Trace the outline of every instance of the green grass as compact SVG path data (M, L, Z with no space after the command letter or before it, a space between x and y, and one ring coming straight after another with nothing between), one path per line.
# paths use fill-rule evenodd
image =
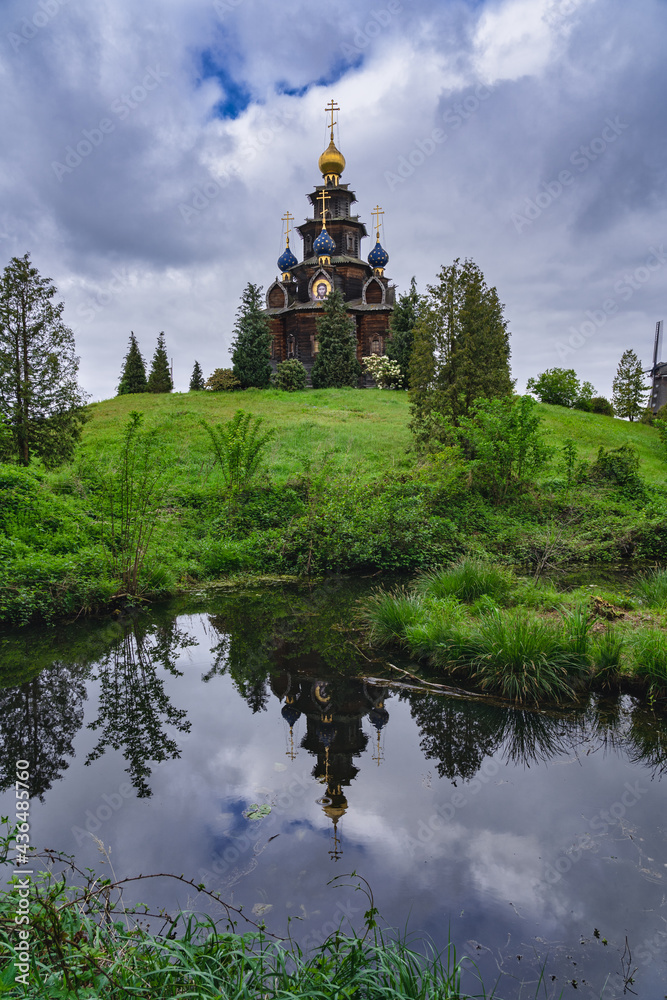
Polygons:
M237 392L203 392L161 395L145 394L118 397L90 406L92 418L84 428L83 453L94 458L100 450L114 450L119 439L119 430L133 409L144 413L147 427L161 425L174 454L177 481L197 484L212 468L210 445L206 432L199 422L203 419L213 424L231 419L238 408L263 418L267 429L275 429L276 436L269 453L268 470L279 483L303 471L304 461L317 464L329 455L333 465L342 470L358 470L366 480L391 471L407 470L413 464L406 454L409 443L407 393L376 390L309 390L291 393L272 389Z
M200 419L215 422L230 419L239 408L261 417L278 432L268 465L273 476L283 481L302 470L303 459L316 462L329 452L335 465L343 469L359 469L366 478L408 469L412 463L405 453L410 444L408 397L407 392L369 389L313 390L291 393L271 389L228 393L176 393L160 395L140 394L119 397L90 405L92 420L84 427L83 444L87 454L116 447L119 430L133 409L145 413L148 425L163 424L174 444L184 451L178 462L178 475L189 481L198 478L210 465L210 455ZM656 430L648 426L565 408L540 404L538 410L547 442L557 450L569 439L575 440L580 459L593 461L601 444L608 449L631 443L641 457L640 474L650 483L665 484L665 456Z
M634 583L633 590L642 603L652 608L660 608L664 609L667 605L667 570L661 569L641 575Z
M412 590L385 592L380 590L363 602L358 616L370 644L398 646L439 673L468 678L475 686L519 705L572 701L591 688L606 689L626 684L635 693L642 689L652 704L667 707L667 633L661 613L635 612L633 602L605 589L603 597L595 588L579 588L569 593L516 576L487 563L465 560L448 568L418 576ZM500 607L493 596L483 592L485 580L503 584L495 594L506 606ZM627 608L629 616L624 617L618 606Z
M637 449L640 459L640 474L647 482L663 486L665 482L666 462L667 456L656 429L646 425L562 407L540 404L538 412L543 421L544 436L549 445L558 449L569 439L574 441L580 460L595 461L600 444L606 448L617 448L627 443Z
M421 576L418 585L419 590L425 594L436 598L455 597L464 602L473 602L482 597L488 597L499 603L505 600L513 586L514 578L510 571L486 563L479 559L466 558L451 566L432 571Z
M578 411L542 406L545 438L556 448L555 463L543 482L499 505L471 487L466 463L459 458L420 463L410 447L408 395L404 392L347 389L341 390L214 392L123 396L91 406L80 449L71 464L53 472L0 467L0 620L19 624L106 609L125 594L110 524L111 500L102 484L122 483L121 449L131 411L143 413L145 431L155 431L156 453L167 469L143 523L156 526L148 551L122 553L139 574L130 589L150 598L232 574L306 575L425 571L457 559L461 565L431 575L424 593L459 596L479 614L510 603L557 609L562 603L550 587L526 582L520 602L509 570L489 569L485 559L529 569L536 578L550 567L589 563L614 563L627 558L667 562L667 489L633 490L585 476L568 488L556 460L566 434L578 442L581 457L595 458L599 445L609 449L629 440L636 444L646 477L662 484L663 458L656 430ZM274 432L258 475L240 491L227 489L204 425L221 426L240 409L263 421L260 433ZM127 516L128 531L137 520Z

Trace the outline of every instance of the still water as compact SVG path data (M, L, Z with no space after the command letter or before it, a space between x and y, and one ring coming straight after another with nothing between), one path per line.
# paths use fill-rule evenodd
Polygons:
M12 815L14 763L24 757L32 763L32 844L75 854L80 866L104 867L92 833L109 848L116 876L158 872L185 873L282 936L288 932L307 950L337 928L362 930L367 902L352 871L368 880L384 923L408 932L417 947L426 934L441 948L450 936L460 954L472 956L487 986L508 999L533 997L543 969L539 996L663 998L667 993L667 855L666 844L667 720L625 698L593 701L560 713L519 711L472 697L432 696L394 684L399 675L380 660L369 660L349 637L357 597L369 586L361 582L315 588L257 589L197 598L147 614L0 639L0 719L1 813ZM214 904L179 884L148 882L123 900L219 914Z

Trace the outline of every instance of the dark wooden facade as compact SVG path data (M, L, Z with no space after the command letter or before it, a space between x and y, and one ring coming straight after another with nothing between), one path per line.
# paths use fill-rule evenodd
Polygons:
M384 354L389 332L389 324L395 301L395 288L384 275L383 270L374 268L361 257L361 242L367 235L366 227L351 210L356 197L346 184L328 183L318 186L308 195L313 213L297 230L303 240L302 259L285 274L271 284L266 293L266 312L271 324L273 336L272 362L274 366L288 358L298 358L310 373L317 354L317 321L322 309L322 299L317 298L318 286L322 295L333 287L340 290L357 332L357 359L373 354ZM313 245L323 229L321 195L323 189L329 197L327 205L326 230L335 244L328 263L314 252Z

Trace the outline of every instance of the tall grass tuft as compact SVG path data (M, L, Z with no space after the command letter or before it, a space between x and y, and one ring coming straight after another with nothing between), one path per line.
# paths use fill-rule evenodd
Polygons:
M491 613L482 619L472 639L475 650L473 662L473 676L484 690L499 694L518 704L537 704L542 698L557 702L576 698L577 688L587 669L585 659L579 651L577 639L564 627L556 623L547 622L521 611L506 611L502 613Z
M421 619L423 612L423 603L421 597L408 592L403 587L390 592L379 590L366 599L358 614L358 618L362 626L366 629L368 638L372 645L404 644L407 630Z
M607 626L606 631L592 640L590 653L594 679L595 684L604 688L614 687L618 682L620 677L622 659L625 642L623 634Z
M631 647L632 654L635 664L635 674L647 683L650 697L654 699L662 699L667 697L667 638L662 630L654 628L647 628L638 631L633 637Z
M650 607L659 608L667 607L667 569L656 569L640 576L635 582L633 590L643 603Z
M465 609L455 597L449 597L441 600L423 601L423 616L405 629L406 644L411 654L421 659L427 659L433 666L451 669L468 664L470 657L470 646Z
M504 602L515 583L513 572L486 563L479 559L467 558L449 567L425 573L419 580L418 588L422 593L436 598L455 597L467 603L473 602L485 595L491 597L498 603Z

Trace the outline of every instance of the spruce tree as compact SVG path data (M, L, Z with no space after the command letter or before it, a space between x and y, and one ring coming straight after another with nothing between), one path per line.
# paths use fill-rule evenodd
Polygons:
M340 388L348 386L356 387L362 370L356 356L357 343L354 321L348 316L341 292L337 289L333 289L324 302L321 315L317 322L318 354L311 373L311 381L314 388Z
M649 387L644 383L644 372L637 356L633 350L629 349L624 352L618 366L616 375L613 382L612 405L617 416L627 418L631 421L640 418L644 410L647 392Z
M428 360L422 356L416 371L411 360L411 427L423 445L430 441L440 425L443 429L440 440L449 424L457 426L462 418L468 416L477 398L508 398L514 389L509 364L510 351L508 330L496 289L488 287L480 268L472 260L466 259L463 264L457 258L452 265L442 268L438 276L438 284L429 286L415 331L414 356L418 342L421 354L430 349L433 356ZM423 326L418 339L416 328Z
M157 344L152 361L151 368L147 383L147 391L155 393L167 393L173 391L173 384L165 343L164 332L160 332L157 339Z
M270 360L272 337L269 322L263 312L262 293L261 287L249 282L243 292L234 329L235 336L231 348L234 374L241 384L241 388L269 388L272 371Z
M118 395L143 392L147 391L147 384L145 364L133 332L130 334L130 345L124 361L119 384L116 391Z
M390 320L390 338L386 344L386 355L399 364L406 389L409 385L410 375L410 357L412 353L414 338L414 330L419 314L421 298L416 289L416 280L414 276L411 280L409 292L399 296Z
M189 391L200 391L206 389L205 381L201 367L198 361L196 359L195 361L189 387Z

